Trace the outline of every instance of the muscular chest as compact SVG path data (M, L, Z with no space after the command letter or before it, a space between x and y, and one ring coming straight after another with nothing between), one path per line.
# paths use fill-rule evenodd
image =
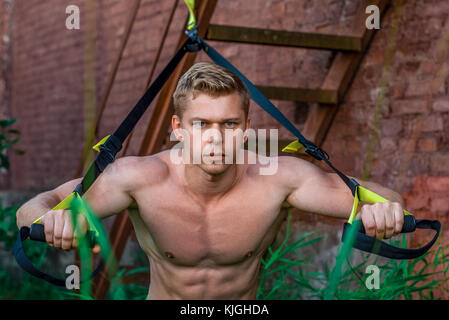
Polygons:
M152 197L139 200L140 222L133 218L140 244L147 247L161 257L183 265L196 265L209 262L222 265L238 263L251 256L261 254L272 241L283 218L278 215L281 199L270 198L270 194L258 192L236 192L217 203L207 206L202 206L181 192L174 194L172 189L173 201L160 201ZM136 223L141 225L136 227Z

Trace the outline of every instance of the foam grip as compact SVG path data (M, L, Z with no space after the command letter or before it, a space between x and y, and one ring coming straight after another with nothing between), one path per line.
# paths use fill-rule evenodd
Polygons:
M402 228L401 233L410 233L415 231L416 229L416 221L414 216L412 215L404 215L404 223ZM360 227L359 232L366 234L365 229L362 223L360 223Z
M30 228L30 239L34 241L45 242L46 242L45 235L44 226L45 225L36 223L37 224L32 224ZM95 246L96 242L95 232L88 230L85 236L87 238L89 247L92 248Z

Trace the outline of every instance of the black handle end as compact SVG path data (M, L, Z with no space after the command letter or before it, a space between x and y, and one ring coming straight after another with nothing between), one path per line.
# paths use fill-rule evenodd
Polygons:
M30 230L30 239L36 241L42 242L46 242L44 229L44 225L43 224L39 224L35 223L31 225Z

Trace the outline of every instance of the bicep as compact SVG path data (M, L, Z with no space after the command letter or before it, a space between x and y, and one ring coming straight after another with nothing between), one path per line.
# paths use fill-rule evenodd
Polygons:
M127 208L132 204L133 200L130 194L130 185L127 183L130 177L129 172L131 168L127 167L125 158L120 158L115 161L106 167L104 171L100 174L83 196L97 217L104 218L119 213Z
M104 171L100 174L83 196L97 217L104 218L119 213L127 208L134 202L129 192L132 185L129 180L132 180L133 162L135 160L130 160L126 158L119 158L111 164L106 167ZM56 205L62 201L73 192L76 186L81 182L83 178L77 178L64 183L52 190L45 192L44 195L53 198L52 202Z
M311 163L300 159L293 159L288 169L290 178L291 190L286 200L291 205L301 210L328 216L339 218L347 218L352 208L353 198L351 192L337 174L325 172L325 171Z

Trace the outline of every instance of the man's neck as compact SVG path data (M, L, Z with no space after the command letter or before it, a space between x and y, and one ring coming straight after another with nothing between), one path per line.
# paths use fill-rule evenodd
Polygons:
M191 194L192 194L202 202L207 203L219 199L235 186L240 179L243 173L244 165L230 165L223 173L216 175L209 174L196 165L184 165L183 178L186 190Z

